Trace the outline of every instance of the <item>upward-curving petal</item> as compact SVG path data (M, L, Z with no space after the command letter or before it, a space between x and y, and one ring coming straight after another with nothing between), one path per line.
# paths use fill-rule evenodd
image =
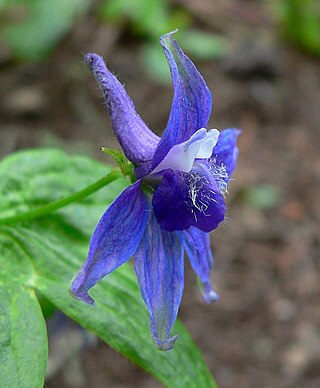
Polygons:
M98 55L89 53L85 57L85 62L93 73L103 93L111 118L114 131L117 138L127 157L133 164L138 165L152 159L154 153L158 143L159 139L147 126L137 113L133 103L122 84L118 80L107 68L102 58Z
M149 220L140 244L134 256L134 264L141 293L150 315L150 323L152 335L155 343L160 350L170 350L174 345L177 337L175 336L170 338L170 330L176 319L182 296L184 284L184 262L182 245L176 233L170 233L161 229L156 220L152 211L149 214Z
M238 154L238 149L236 146L237 137L242 132L238 129L230 128L221 131L219 137L218 141L213 151L212 158L214 158L217 165L223 164L226 168L229 179L235 167Z
M149 207L148 202L141 188L141 181L137 181L123 191L109 207L100 220L91 239L88 256L85 262L72 282L71 291L76 298L80 299L89 304L93 304L93 300L88 294L88 290L92 287L105 276L127 261L133 254L136 250L140 242L146 227Z
M155 168L164 158L172 147L189 139L193 133L202 128L206 128L212 107L212 99L211 94L203 78L189 58L183 52L173 37L174 32L162 36L160 40L169 64L171 73L174 90L174 96L170 115L166 129L159 143L154 156L152 168Z
M210 275L213 265L213 258L210 247L210 239L209 234L202 231L194 227L190 227L190 229L180 232L179 233L181 240L189 258L190 263L193 269L196 273L200 280L202 285L201 290L204 298L207 303L218 300L219 298L216 292L212 289L210 281Z

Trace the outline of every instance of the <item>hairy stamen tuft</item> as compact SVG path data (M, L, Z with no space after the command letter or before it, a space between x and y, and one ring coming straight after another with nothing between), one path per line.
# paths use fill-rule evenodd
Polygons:
M189 201L185 201L189 209L194 216L196 221L197 221L196 209L197 210L206 216L210 216L210 214L205 214L208 209L211 201L218 202L210 195L216 193L211 190L204 189L204 186L209 183L205 177L193 172L194 173L189 173L185 174L185 183L188 189Z
M215 157L212 157L207 160L208 162L208 166L210 171L217 183L220 191L223 196L224 196L229 193L228 192L228 180L229 176L226 169L226 166L222 163L218 165Z

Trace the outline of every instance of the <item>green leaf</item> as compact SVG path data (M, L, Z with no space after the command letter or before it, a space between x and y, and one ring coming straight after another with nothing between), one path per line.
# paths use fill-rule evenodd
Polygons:
M167 84L171 83L171 78L169 68L164 54L162 49L160 45L148 44L144 44L142 47L142 59L149 76L156 81L160 83Z
M184 28L190 24L192 20L184 9L180 8L174 8L168 0L105 0L101 2L99 10L99 15L102 20L108 23L121 23L128 22L130 28L137 34L139 34L145 38L159 42L159 37L167 32L175 30L177 27Z
M168 2L163 0L148 0L147 2L144 0L106 0L108 1L103 1L100 7L100 14L103 20L107 22L114 22L118 23L124 20L129 20L134 31L142 34L148 37L158 37L167 31L170 16Z
M178 387L192 386L215 387L214 383L206 365L198 349L181 323L177 322L172 332L180 335L175 348L169 352L161 352L154 347L149 330L149 317L139 292L131 264L124 265L106 278L93 288L91 293L96 303L94 308L72 298L69 292L70 281L86 257L89 238L97 221L116 194L123 188L125 181L120 179L109 186L80 202L62 210L49 217L36 219L19 225L1 226L0 233L22 249L14 254L22 261L31 258L35 275L33 285L40 290L43 295L62 311L86 328L94 332L106 342L149 372L167 386ZM12 213L54 200L59 196L65 196L91 183L109 171L106 166L83 157L71 157L59 151L49 150L23 152L8 158L0 164L0 199L1 213ZM35 204L32 193L36 190L37 200ZM11 192L10 200L5 199Z
M259 209L266 210L274 208L278 206L281 201L281 193L278 187L270 185L262 185L260 186L255 186L247 189L245 193L245 197L247 202L254 207Z
M320 8L318 0L286 0L282 2L275 3L275 13L278 17L280 22L280 27L283 31L285 37L289 39L311 54L319 56L320 54Z
M47 149L18 152L4 159L0 164L0 210L1 218L8 217L31 210L50 203L67 196L84 188L110 172L112 167L100 164L83 156L69 157L62 151ZM64 208L59 214L67 215L74 223L78 223L77 228L88 234L88 228L92 231L107 204L111 202L126 185L126 179L119 179L111 184L109 184L106 190L98 192L82 201L80 207L76 204L69 208Z
M229 45L227 39L220 35L209 33L203 32L199 30L193 30L189 29L189 30L182 32L179 40L181 44L184 48L186 52L188 52L199 59L205 59L203 60L221 58L227 54L229 50Z
M76 16L85 11L91 2L84 0L26 0L20 1L14 0L11 5L14 6L24 7L26 12L27 17L24 21L5 26L3 30L3 35L18 57L23 59L40 60L46 57L51 52L58 41L72 26Z
M206 33L199 30L189 29L185 29L180 31L179 32L179 41L184 48L184 51L201 60L216 59L223 57L229 52L229 44L226 38L222 37L222 36ZM141 55L144 65L150 77L160 83L166 84L171 83L171 77L167 61L161 47L153 42L143 44ZM175 28L169 28L163 32L171 31Z
M34 274L32 264L19 245L5 235L0 235L0 357L0 379L2 387L13 387L42 388L46 369L48 348L45 321L39 304L33 288Z

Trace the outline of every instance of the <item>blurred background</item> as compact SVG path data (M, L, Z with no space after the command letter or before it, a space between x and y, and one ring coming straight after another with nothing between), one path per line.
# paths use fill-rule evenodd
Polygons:
M213 111L209 128L240 127L243 131L239 140L240 156L228 198L228 219L212 236L212 246L215 257L214 284L221 297L219 302L209 306L204 304L197 289L195 276L187 264L185 292L179 316L204 354L206 360L220 387L320 387L320 265L319 261L320 179L320 2L316 0L91 0L0 0L0 157L20 149L31 147L60 147L72 153L82 153L110 163L105 155L100 155L99 146L119 147L114 137L103 100L94 80L81 60L84 53L95 52L103 56L111 69L125 85L140 115L159 136L165 127L173 94L168 69L159 42L160 35L178 28L176 39L201 72L213 94ZM44 301L50 337L50 357L46 387L160 387L153 378L57 312L53 313Z

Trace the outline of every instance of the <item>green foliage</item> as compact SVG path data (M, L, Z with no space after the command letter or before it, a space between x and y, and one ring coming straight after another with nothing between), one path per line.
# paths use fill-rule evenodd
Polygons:
M282 27L286 37L297 44L304 49L314 55L320 55L320 4L318 0L286 0L278 4Z
M159 44L147 43L142 46L141 55L144 66L149 76L160 83L170 83L171 81L170 71L164 54Z
M46 319L53 315L56 310L55 306L37 289L36 290L36 295L40 304L44 318Z
M0 379L2 387L23 387L30 388L43 386L47 360L47 352L46 325L37 299L34 290L34 282L35 274L29 257L20 258L25 255L22 247L16 242L11 240L5 233L0 233L0 240L0 356Z
M128 22L133 32L144 37L144 43L142 47L142 56L143 62L150 76L158 81L167 83L171 80L167 64L162 51L155 43L159 41L159 37L164 34L179 28L180 32L179 40L183 47L185 47L187 52L200 59L212 59L219 58L227 53L228 47L226 40L222 37L211 33L205 33L201 31L190 28L191 22L191 17L185 10L172 8L167 0L105 0L101 3L100 12L100 16L102 20L109 23L122 24Z
M164 0L106 0L101 2L100 12L100 16L104 21L119 24L129 21L133 31L147 38L153 38L158 40L161 35L172 30L176 29L176 26L184 27L188 22L188 15L184 12L177 10L171 10L168 1Z
M179 32L179 41L186 52L187 52L201 60L215 59L220 58L227 54L229 49L228 45L228 41L221 36L203 32L199 30L191 29L186 29ZM171 82L171 78L167 63L161 47L154 42L150 43L145 43L142 47L142 59L146 69L151 77L160 82L165 83ZM169 32L170 30L165 31Z
M24 13L23 21L17 20L5 25L0 31L16 56L22 59L33 60L41 60L51 53L56 44L65 33L72 27L75 17L87 9L91 1L81 0L12 0L14 1L4 2L3 9L8 12L17 9Z
M141 48L141 58L144 66L149 76L156 81L162 84L169 84L171 81L171 79L169 67L158 40L157 44L153 43L148 43L144 44Z
M150 75L159 81L169 82L170 78L161 49L154 49L154 43L158 41L161 35L174 30L178 27L181 31L180 40L189 53L200 59L209 59L221 57L227 52L228 46L224 38L220 36L190 29L192 19L185 9L172 7L168 0L101 0L98 10L98 16L102 21L119 25L127 23L135 34L141 36L144 42L142 49L142 58ZM16 57L25 60L41 61L49 55L61 39L72 27L77 17L89 8L91 1L81 0L0 0L0 9L3 14L0 35L7 43Z
M281 200L281 195L279 190L277 187L270 185L263 185L259 186L255 186L246 190L245 194L245 198L248 203L252 206L259 209L265 210L274 208L278 206Z
M228 50L228 44L227 40L220 36L209 33L204 32L197 30L192 29L184 32L179 40L180 44L187 51L191 53L195 56L200 59L212 59L219 58L227 54Z
M178 321L173 330L180 336L175 349L167 353L161 352L153 346L148 327L148 314L139 293L134 274L130 264L124 265L93 288L92 293L96 303L94 308L72 298L68 290L71 279L82 264L87 252L89 238L97 221L107 206L127 183L124 179L119 179L104 189L48 217L38 218L20 223L0 226L0 292L1 324L0 333L0 375L6 386L29 387L42 387L45 370L47 346L43 316L34 291L38 290L55 306L84 327L92 331L114 348L144 368L167 386L178 387L192 386L215 387L214 383L199 351L182 325ZM81 189L106 174L110 168L84 157L71 157L60 151L52 150L31 150L12 155L0 163L0 209L2 217L19 213L39 205L43 205ZM24 382L18 380L23 375Z

